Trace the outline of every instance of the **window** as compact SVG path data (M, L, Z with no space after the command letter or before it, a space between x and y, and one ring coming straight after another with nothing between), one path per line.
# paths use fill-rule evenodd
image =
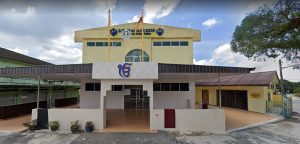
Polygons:
M160 83L154 83L153 86L153 90L156 91L160 91Z
M98 46L99 47L108 46L108 42L87 42L87 46ZM110 46L116 47L120 47L121 46L121 42L110 42Z
M179 46L179 42L177 41L172 41L171 44L171 46Z
M101 89L101 84L99 83L95 83L95 91L100 91Z
M188 41L180 41L180 46L188 46Z
M101 89L100 83L85 83L85 91L100 91Z
M189 91L189 83L180 83L180 91Z
M87 46L95 46L95 42L87 42Z
M121 42L113 42L113 46L116 47L117 47L121 46Z
M179 91L179 83L171 83L171 91Z
M162 44L164 46L170 46L170 41L163 41Z
M123 87L123 85L112 85L112 91L122 91Z
M103 46L105 44L102 42L96 42L96 46Z
M141 62L142 60L142 58L143 56L144 61L143 59L144 62L149 62L149 56L145 51L143 55L144 56L140 55L142 54L142 50L138 49L135 49L129 52L128 53L125 57L125 62Z
M154 83L153 86L153 90L156 91L189 91L189 83Z
M153 46L161 46L161 42L153 42Z
M161 83L161 91L170 91L171 90L170 83Z

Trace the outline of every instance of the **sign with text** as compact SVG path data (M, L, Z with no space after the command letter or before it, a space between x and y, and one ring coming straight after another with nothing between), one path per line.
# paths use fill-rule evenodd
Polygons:
M97 63L93 63L93 67L92 78L95 79L158 79L158 63L154 62L126 62L122 63L112 62L95 62Z
M123 39L124 37L128 39L129 38L132 36L141 36L143 31L145 37L150 36L161 36L165 33L164 29L160 28L155 29L155 28L138 29L135 32L135 29L123 29L125 28L121 29L112 28L110 31L111 36L113 37L117 36L115 37L121 36Z
M254 98L259 99L260 97L260 93L252 93L250 94L251 98Z

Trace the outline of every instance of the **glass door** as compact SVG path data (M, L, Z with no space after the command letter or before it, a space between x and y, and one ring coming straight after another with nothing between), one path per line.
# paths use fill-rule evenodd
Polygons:
M124 101L125 109L149 109L149 97L148 97L146 92L145 92L140 88L134 88L130 89L130 95L124 96Z

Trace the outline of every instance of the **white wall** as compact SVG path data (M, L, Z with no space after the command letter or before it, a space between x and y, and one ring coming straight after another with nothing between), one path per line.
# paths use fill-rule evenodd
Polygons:
M70 130L70 123L73 121L78 120L80 125L81 125L81 128L84 129L86 120L87 121L91 121L94 123L95 129L99 129L102 128L102 111L99 109L49 109L48 111L48 115L49 121L59 120L59 130L68 132L72 132ZM32 119L36 119L36 109L34 109L32 110L33 116L32 114Z
M106 102L106 108L109 109L124 109L124 97L125 91L107 91Z
M85 109L96 109L100 108L100 91L80 91L80 108Z
M176 123L175 128L164 128L164 110L162 109L154 109L152 112L152 117L151 118L153 122L153 127L152 125L151 129L156 130L167 130L188 131L198 131L216 133L225 133L225 114L223 109L176 109L175 112Z
M189 91L156 91L152 92L154 93L153 101L154 109L163 109L168 108L181 109L185 109L194 108L195 102L195 83L193 82L189 82ZM157 83L179 83L184 81L157 81Z
M99 109L100 107L100 91L85 91L85 83L100 83L100 81L96 80L82 80L80 86L80 93L79 91L80 97L80 104L79 104L81 109Z

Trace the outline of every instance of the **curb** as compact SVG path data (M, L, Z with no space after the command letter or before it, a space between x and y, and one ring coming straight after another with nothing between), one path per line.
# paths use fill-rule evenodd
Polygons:
M253 128L261 126L272 123L284 120L284 119L283 117L279 117L279 118L274 119L263 122L257 123L255 124L242 127L229 130L227 130L227 133L235 132L244 130Z

